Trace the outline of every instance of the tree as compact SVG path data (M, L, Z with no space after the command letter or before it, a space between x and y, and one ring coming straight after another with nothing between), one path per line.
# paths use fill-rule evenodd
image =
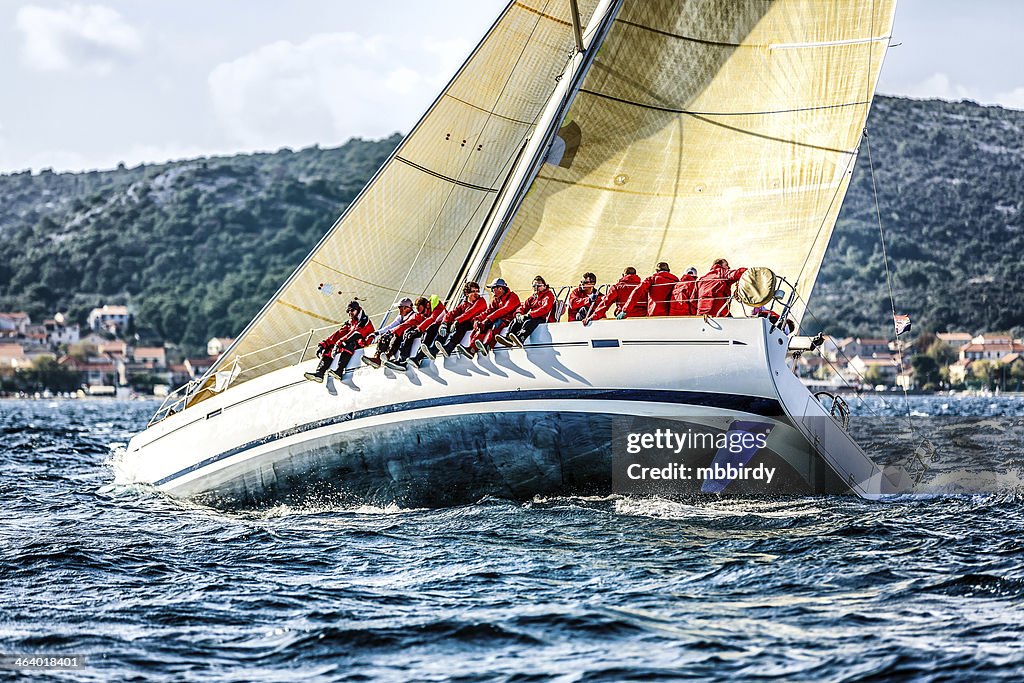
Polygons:
M976 385L980 386L981 388L994 389L1000 374L1000 370L997 363L983 360L976 360L969 365L968 372L969 378L974 380Z
M22 373L22 381L25 391L36 391L49 390L56 393L76 391L80 386L80 377L78 372L61 365L51 357L42 357L35 360L32 368Z
M927 390L934 390L940 381L939 366L935 359L929 355L917 354L911 360L911 366L913 369L917 385L922 389Z

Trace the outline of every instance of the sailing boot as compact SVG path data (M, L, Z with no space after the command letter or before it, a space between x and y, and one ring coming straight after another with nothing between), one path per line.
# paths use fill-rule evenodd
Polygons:
M365 364L374 368L380 368L382 363L381 356L379 353L377 355L372 357L363 354L361 361Z
M407 361L398 359L400 360L386 360L384 363L385 366L393 370L398 371L405 372L407 368Z
M304 378L308 380L320 383L324 383L324 374L331 365L333 358L329 357L322 357L317 368L314 372L308 372L304 373Z
M343 374L352 356L353 355L346 351L339 355L338 365L336 369L330 369L327 374L339 382L343 380Z

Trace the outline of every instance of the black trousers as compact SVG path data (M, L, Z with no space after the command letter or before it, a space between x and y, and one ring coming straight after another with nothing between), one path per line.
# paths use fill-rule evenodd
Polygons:
M411 354L411 349L416 338L421 338L421 343L420 350L417 355L420 359L424 356L423 347L432 347L437 340L441 323L437 322L427 328L426 332L421 332L416 328L409 330L406 334L407 340L404 336L399 356L396 360L403 361L408 360Z
M393 358L398 351L403 340L391 332L386 332L381 334L377 341L377 351L378 355L382 355Z
M334 355L339 357L338 366L338 372L343 371L357 348L358 348L362 342L363 338L361 334L356 334L351 337L337 344L334 348ZM331 366L332 356L326 353L321 357L327 361L327 366Z
M513 322L509 327L505 336L509 334L515 334L521 341L525 341L540 324L544 322L544 318L525 318L522 323Z
M416 339L423 335L415 326L404 333L396 351L391 357L397 361L404 361L408 359L411 353L411 349Z
M455 347L466 333L473 329L473 321L469 320L461 323L456 323L450 328L448 336L440 341L440 344L449 355L454 351Z

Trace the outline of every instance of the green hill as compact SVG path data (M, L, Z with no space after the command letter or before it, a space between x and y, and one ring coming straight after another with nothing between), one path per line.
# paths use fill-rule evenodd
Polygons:
M152 327L167 340L198 349L211 336L233 336L246 324L339 215L400 140L397 135L380 141L353 139L341 147L206 159L79 174L0 174L0 310L25 309L37 319L63 309L82 322L89 309L101 303L133 303L140 326ZM1024 140L1024 112L976 105L879 97L869 120L871 146L898 311L912 313L918 329L1019 330L1024 326L1024 313L1016 304L1024 290L1019 278ZM810 307L824 328L833 333L885 333L891 330L889 306L866 152L862 154Z

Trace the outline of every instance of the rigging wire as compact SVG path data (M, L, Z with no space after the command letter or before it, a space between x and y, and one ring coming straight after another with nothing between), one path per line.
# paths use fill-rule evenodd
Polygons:
M886 281L889 297L897 356L898 376L904 376L903 347L896 317L895 300L885 242L884 230L880 212L880 206L870 144L870 137L866 127L863 136L868 155L869 169L871 178L876 217L879 230L881 248L886 276ZM908 420L913 430L911 411L906 380L901 385L903 391Z

